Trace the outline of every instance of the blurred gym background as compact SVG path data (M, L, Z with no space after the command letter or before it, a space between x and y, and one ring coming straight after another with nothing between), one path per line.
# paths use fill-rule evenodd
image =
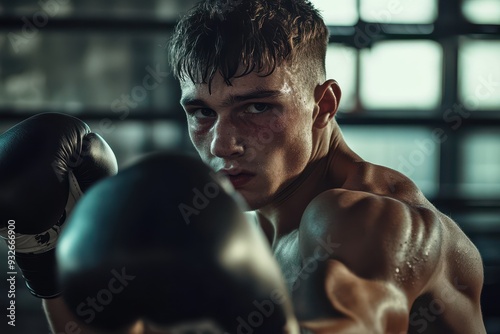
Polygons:
M484 318L489 333L500 333L500 214L500 0L315 0L331 30L327 64L329 77L337 79L343 90L340 112L337 117L349 144L366 160L399 170L414 180L437 207L455 220L478 247L484 260L485 278L482 301ZM52 111L74 115L85 121L106 139L115 152L122 168L145 152L172 148L193 151L186 132L183 112L179 105L179 87L170 75L166 58L166 42L178 17L194 4L196 0L38 0L0 1L0 133L31 115ZM28 293L19 274L17 280L17 305L16 328L7 327L6 251L3 242L0 247L0 314L2 333L50 333L38 301Z

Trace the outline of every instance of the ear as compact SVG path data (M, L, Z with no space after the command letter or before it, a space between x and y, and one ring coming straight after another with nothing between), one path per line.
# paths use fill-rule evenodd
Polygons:
M316 105L315 107L315 111L313 115L314 119L313 121L316 128L322 128L326 127L329 122L335 115L337 111L341 96L341 90L338 84L335 80L329 80L324 83L316 87L314 92Z

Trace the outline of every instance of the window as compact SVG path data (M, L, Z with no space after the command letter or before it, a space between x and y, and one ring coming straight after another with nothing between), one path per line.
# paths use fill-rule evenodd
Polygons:
M387 41L377 43L370 49L363 49L361 53L361 68L360 89L361 101L366 108L373 109L397 109L402 110L410 108L415 109L434 109L439 105L441 96L441 74L442 54L439 44L431 41Z
M321 13L324 20L327 25L353 25L357 22L358 18L358 12L356 6L356 0L312 0L312 2Z
M462 8L464 16L471 22L481 24L500 24L500 2L497 0L463 0Z
M391 127L383 126L375 127L361 126L342 126L342 131L349 146L363 159L370 162L397 170L413 180L427 196L435 196L438 190L439 180L438 169L439 171L439 147L434 139L431 131L425 128L415 127L399 127L395 126Z
M500 136L498 130L476 130L469 133L462 139L462 146L460 166L462 166L460 176L460 189L463 195L479 198L494 198L500 196Z
M430 23L434 21L437 14L437 7L436 0L420 0L416 1L412 0L360 0L360 13L363 20L371 22L392 23Z
M356 92L356 73L357 69L356 65L357 49L334 43L336 44L330 44L327 50L326 65L326 74L328 79L335 79L340 85L342 92L339 110L344 112L352 110L355 105L357 97Z
M500 41L473 39L469 37L461 38L459 58L459 97L462 104L469 110L487 110L496 111L500 110Z

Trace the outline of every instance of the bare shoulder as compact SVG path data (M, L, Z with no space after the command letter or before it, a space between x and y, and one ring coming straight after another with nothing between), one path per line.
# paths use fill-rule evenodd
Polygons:
M341 188L349 190L354 190L367 192L373 194L395 198L405 203L412 205L424 205L429 203L424 195L413 181L402 173L387 167L364 161L360 161L355 164L350 176Z
M367 192L342 189L332 189L322 193L313 200L306 209L303 215L300 228L300 247L303 254L308 254L321 239L330 238L332 242L340 245L333 256L360 277L370 279L379 279L392 282L404 288L410 299L415 299L431 280L435 274L443 265L442 249L443 241L443 226L436 211L423 206L412 206L396 199ZM420 277L418 281L413 280L415 276Z
M392 218L394 205L390 205L390 199L396 200L403 211L411 212L410 219L400 221L399 227L404 231L416 233L417 237L420 233L429 234L438 233L440 241L434 243L434 251L439 253L441 271L436 270L435 277L443 278L447 281L455 281L459 278L471 288L466 293L470 298L478 300L483 281L483 270L481 257L476 247L451 218L442 213L430 203L417 186L407 177L399 172L389 168L363 161L358 163L352 179L345 185L345 189L340 189L337 196L348 197L349 190L359 191L366 196L378 196L380 202L386 202L379 209L388 213ZM440 284L429 284L428 288L436 287L441 288ZM323 198L324 204L328 203L328 198ZM331 195L323 194L335 201ZM354 195L352 204L357 202ZM386 225L383 220L377 223ZM429 246L424 244L420 245L425 248Z

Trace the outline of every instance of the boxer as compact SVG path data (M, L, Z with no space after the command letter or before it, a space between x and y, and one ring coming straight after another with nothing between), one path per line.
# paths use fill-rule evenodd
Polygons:
M480 304L483 275L482 261L478 250L455 223L431 204L413 182L399 172L365 161L348 146L335 119L341 97L341 90L337 82L325 77L325 57L329 32L317 10L306 0L262 0L234 2L207 0L201 2L179 21L169 47L173 73L180 81L182 92L181 104L185 110L191 139L201 158L218 173L227 176L251 209L256 211L259 222L280 265L293 300L296 315L302 327L316 333L485 333Z
M478 251L454 222L436 209L408 178L392 170L365 162L349 148L334 117L341 97L341 91L335 80L326 80L324 66L328 32L318 12L306 0L256 1L229 2L225 1L203 1L179 22L170 46L174 74L180 79L183 105L188 119L188 129L194 145L203 161L219 174L228 178L250 209L256 211L259 224L278 262L293 302L294 314L303 330L316 333L485 333L479 301L483 278L482 264ZM71 287L78 272L95 272L92 263L62 272L69 288L66 304L58 297L49 299L48 316L56 332L93 332L85 327L87 318L78 319L78 290ZM108 315L94 308L96 325L106 329L118 325L143 331L152 326L167 327L173 324L167 313L163 319L146 306L147 298L133 315L125 309L123 315L139 321L131 324L114 313ZM96 292L96 301L100 291L123 288L123 294L110 295L119 299L132 292L136 274L127 271L112 253L101 253L116 267L106 273L113 284ZM224 320L224 314L204 310L191 316L183 314L181 319L198 322L202 314L209 314L223 326L234 326L234 316ZM294 321L285 306L277 323L284 325L279 330L294 330ZM62 208L41 229L22 231L28 235L46 231L62 217ZM23 188L10 185L15 193L24 191L14 203L22 203L31 189L29 184ZM162 248L155 237L150 249L157 245L162 254L169 254L173 248ZM9 145L11 136L1 142L2 152L13 152ZM76 254L84 254L83 240L75 239ZM208 247L201 241L194 246L203 253L218 247ZM57 296L60 291L44 288L46 297ZM62 263L73 255L59 248ZM131 184L119 175L108 181L126 184ZM192 218L195 211L183 207L184 217ZM98 184L92 206L104 191ZM74 226L80 225L78 217L84 217L86 210L74 216ZM72 223L67 237L79 235ZM257 273L251 279L258 287L261 276ZM34 156L29 154L19 159L21 165ZM120 208L134 209L122 200ZM101 292L101 299L107 302L108 293ZM84 316L91 316L84 303ZM80 196L77 187L69 192ZM164 291L157 281L152 286ZM238 218L230 223L243 225ZM186 282L192 283L192 277L186 275ZM213 223L211 214L204 220ZM95 214L114 212L96 210Z

